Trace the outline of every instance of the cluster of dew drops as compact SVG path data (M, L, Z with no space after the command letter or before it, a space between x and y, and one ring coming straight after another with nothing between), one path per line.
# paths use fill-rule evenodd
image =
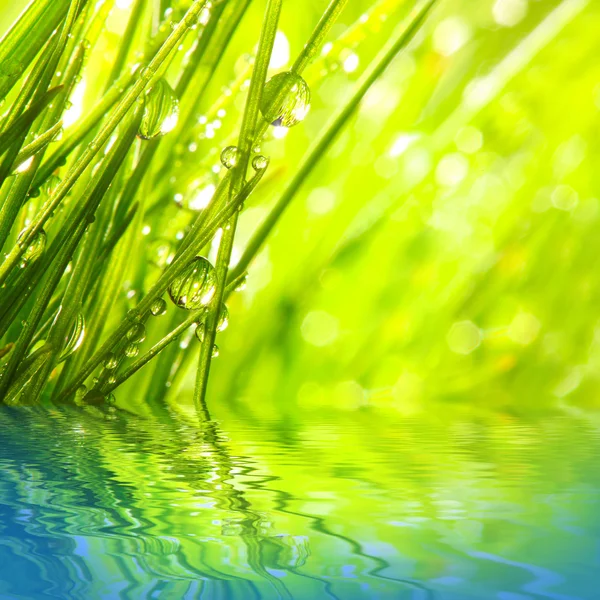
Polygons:
M260 108L264 119L274 127L290 128L304 119L310 107L310 90L304 79L290 70L273 76L265 85ZM178 275L168 287L168 295L173 304L180 309L191 310L207 309L216 292L217 278L214 266L204 256L196 256ZM179 101L175 92L165 79L156 80L145 96L142 117L137 136L143 140L152 140L168 133L176 127L179 114ZM110 386L117 382L115 373L123 358L134 358L138 356L140 344L146 339L146 328L133 308L127 315L132 324L126 335L126 343L120 353L111 353L104 358L102 378ZM81 385L76 393L76 401L89 405L113 404L115 399L112 392L105 394L99 391L101 380L97 377L93 382L94 388L88 391L86 385ZM227 146L221 151L220 160L225 169L234 169L239 164L240 152L236 146ZM253 148L254 155L251 162L253 168L257 173L267 168L269 161L260 151L260 145ZM150 307L150 314L158 318L167 312L167 302L160 296L154 300ZM205 340L205 324L206 310L203 310L196 324L195 335L200 343ZM216 330L221 333L228 326L229 314L226 305L222 303ZM71 347L69 354L80 344L83 336L83 326L76 325L71 335L77 343L68 343ZM44 236L33 243L29 254L41 253L46 240ZM212 354L213 358L219 355L218 347L214 344ZM244 279L235 290L245 289Z

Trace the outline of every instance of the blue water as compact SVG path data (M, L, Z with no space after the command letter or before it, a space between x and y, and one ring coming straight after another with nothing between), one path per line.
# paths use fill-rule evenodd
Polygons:
M424 599L453 600L600 599L600 429L592 419L556 417L528 421L507 416L397 419L372 412L324 417L297 415L265 422L232 419L199 427L182 421L146 420L131 416L106 420L99 415L70 411L32 411L0 409L0 599L82 598L297 599Z

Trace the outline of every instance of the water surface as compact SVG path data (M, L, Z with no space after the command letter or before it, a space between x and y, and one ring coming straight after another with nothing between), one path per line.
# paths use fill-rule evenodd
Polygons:
M0 598L138 599L145 598L236 600L289 598L354 600L389 599L458 600L595 599L600 597L600 429L592 421L558 416L531 422L510 417L393 419L389 414L359 413L331 418L300 415L259 423L247 419L208 424L201 430L189 424L127 417L108 421L80 412L14 410L0 409Z

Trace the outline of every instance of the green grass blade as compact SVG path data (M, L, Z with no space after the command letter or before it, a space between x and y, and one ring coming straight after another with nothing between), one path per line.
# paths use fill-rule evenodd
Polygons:
M70 5L70 0L32 0L19 19L0 41L0 99L5 97L22 75L46 42L51 34L65 17Z

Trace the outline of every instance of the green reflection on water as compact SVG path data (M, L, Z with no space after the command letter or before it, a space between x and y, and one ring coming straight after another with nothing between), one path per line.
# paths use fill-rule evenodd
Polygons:
M0 412L0 537L0 597L5 598L277 598L312 599L431 598L452 599L594 598L600 534L598 456L600 442L596 426L588 421L555 417L538 424L506 417L396 420L372 412L303 423L292 419L257 422L208 423L203 429L169 420L116 419L109 422L81 413L4 411Z

